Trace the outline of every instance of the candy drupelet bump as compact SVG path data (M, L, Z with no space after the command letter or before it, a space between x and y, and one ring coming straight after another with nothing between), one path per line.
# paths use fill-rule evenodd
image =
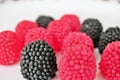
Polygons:
M119 80L120 78L120 41L116 41L116 42L109 43L104 50L102 54L100 63L99 64L99 69L100 69L102 74L106 79L107 80Z

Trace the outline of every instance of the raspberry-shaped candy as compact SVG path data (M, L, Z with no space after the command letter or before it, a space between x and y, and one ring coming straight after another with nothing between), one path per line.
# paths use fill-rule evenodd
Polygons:
M47 31L47 29L41 27L37 27L39 28L36 28L29 30L27 34L26 33L25 42L26 44L32 42L36 41L37 40L45 40L48 44L54 48L53 36L51 35L49 31Z
M104 50L102 55L101 60L99 64L99 67L103 76L108 80L119 80L120 78L120 41L116 42L113 42L108 44Z
M63 53L62 57L60 61L59 70L59 74L60 80L94 80L96 76L96 62L95 57L93 53L90 48L83 44L80 45L74 46L73 46L66 48L66 49Z
M52 35L53 35L54 39L53 37L55 44L55 46L54 44L55 48L55 51L60 51L61 49L64 37L70 32L71 32L71 30L70 25L65 22L60 20L55 20L57 21L53 21L49 24L48 28L48 32L49 30Z
M26 34L30 29L38 27L38 25L34 22L26 20L22 20L24 21L19 22L17 25L15 30L17 35L20 40L20 41L24 42L25 40L25 36Z
M77 15L71 14L66 14L62 16L61 19L63 21L69 24L70 24L70 26L73 32L74 31L80 31L81 27L80 21Z
M72 46L79 45L83 44L88 46L93 52L94 50L94 46L92 40L86 33L78 32L72 32L70 33L65 37L63 41L62 52L68 47ZM84 46L83 45L83 47L84 47Z
M9 65L14 64L18 62L19 62L20 58L20 52L23 46L22 43L20 43L16 36L15 32L9 31L4 31L0 33L0 64L5 65Z

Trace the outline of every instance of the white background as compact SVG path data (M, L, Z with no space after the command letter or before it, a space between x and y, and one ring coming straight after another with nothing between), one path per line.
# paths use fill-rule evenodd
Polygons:
M44 0L38 1L40 0L33 1L31 0L31 2L25 1L23 4L23 1L17 2L7 2L3 4L0 5L0 31L7 30L13 30L14 32L14 29L17 23L22 20L26 20L24 19L35 21L36 18L40 15L48 15L52 16L56 19L57 19L61 18L59 17L66 13L73 13L78 15L82 23L84 19L89 18L95 18L99 19L102 23L105 30L107 27L116 26L120 26L120 4L114 1L107 2L103 2L99 0L70 0L72 1L64 0ZM21 75L20 70L19 64L15 64L17 65L9 66L0 66L0 80L24 80ZM96 80L103 80L99 71L98 70ZM98 64L99 58L100 58L99 53L95 52L96 58ZM59 80L55 78L54 80Z

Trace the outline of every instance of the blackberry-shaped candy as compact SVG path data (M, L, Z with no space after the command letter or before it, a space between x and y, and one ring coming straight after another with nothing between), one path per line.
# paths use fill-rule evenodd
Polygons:
M87 33L92 39L94 43L94 46L97 47L98 45L99 40L100 36L101 33L103 29L102 25L100 21L96 19L92 19L91 18L87 19L83 22L81 31Z
M119 41L120 39L120 28L118 27L112 27L108 28L103 34L102 32L99 42L98 49L99 47L99 51L102 55L102 53L107 44L112 42L115 41Z
M37 24L41 27L47 28L49 23L54 20L52 17L48 16L41 15L43 16L39 16L36 21Z
M114 32L120 32L120 28L118 27L112 27L108 28L105 32L105 33Z
M46 42L42 40L40 40L30 43L27 45L26 46L22 51L22 55L20 64L21 68L21 72L24 78L26 78L28 80L49 80L54 77L55 77L55 73L57 70L56 58L55 54L53 50Z

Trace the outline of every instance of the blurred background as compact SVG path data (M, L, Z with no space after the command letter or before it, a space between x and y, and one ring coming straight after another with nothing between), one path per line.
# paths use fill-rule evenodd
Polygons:
M30 20L36 21L34 20L40 15L45 14L43 15L48 15L52 16L57 19L62 15L66 13L72 13L76 14L80 17L81 21L89 17L92 18L98 18L103 22L104 26L113 26L120 25L119 20L120 22L120 3L119 5L118 0L68 0L70 1L64 0L0 0L0 25L2 26L2 30L6 29L6 27L12 27L9 29L11 29L20 21L25 19ZM105 24L109 22L109 24ZM114 24L113 22L114 20ZM0 29L1 31L1 27Z
M36 1L34 0L0 0L0 3L11 2L24 1ZM103 1L111 1L116 2L120 2L120 0L100 0ZM101 1L99 0L83 0L86 1ZM43 0L39 0L37 1L41 1Z

